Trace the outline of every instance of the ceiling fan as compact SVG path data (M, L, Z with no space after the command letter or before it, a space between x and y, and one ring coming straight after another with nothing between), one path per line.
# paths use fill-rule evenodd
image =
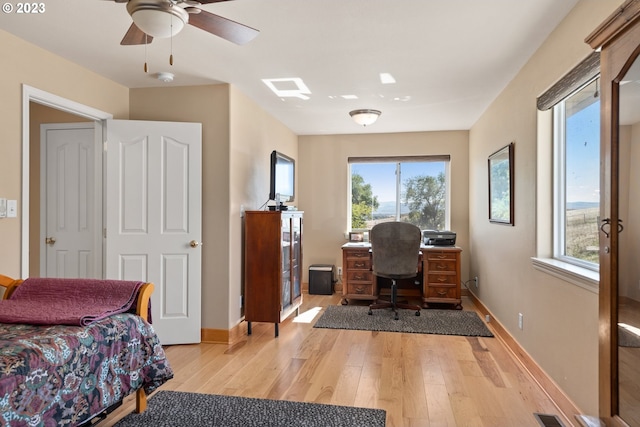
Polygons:
M180 32L185 26L189 24L234 43L241 45L248 42L258 35L259 31L245 25L201 9L202 4L216 3L229 0L112 0L118 3L126 3L127 11L131 15L133 22L122 40L120 45L136 45L150 43L154 37L163 38L170 37Z

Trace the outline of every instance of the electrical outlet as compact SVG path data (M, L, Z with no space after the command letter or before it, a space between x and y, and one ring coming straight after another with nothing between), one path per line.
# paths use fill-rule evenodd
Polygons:
M342 267L337 267L337 272L339 277L343 276L342 275Z
M518 313L518 326L520 330L523 330L523 315L522 313Z
M474 279L476 290L479 286L479 277L477 276L476 275Z
M488 324L491 320L491 319L490 315L486 314L488 315L485 315L485 320Z
M243 306L243 297L244 296L240 295L239 300L239 308L242 308Z

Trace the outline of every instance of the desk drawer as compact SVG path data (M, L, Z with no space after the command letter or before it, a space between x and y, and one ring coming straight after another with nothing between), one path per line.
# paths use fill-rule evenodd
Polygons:
M428 286L452 285L453 286L457 285L457 274L445 274L429 273L427 277L427 282Z
M372 283L373 279L373 273L369 270L365 271L359 270L347 270L347 280L349 283L354 282L363 282Z
M439 251L441 252L433 251L426 251L427 255L427 260L431 262L438 261L445 261L447 260L455 262L457 260L457 256L458 252L448 251Z
M347 258L347 262L346 269L349 270L371 270L371 262L369 258L369 257L365 258L362 258L358 259Z
M368 249L364 250L360 249L355 250L353 249L348 249L350 250L345 250L346 257L352 259L350 258L357 259L362 259L364 258L369 259L370 257L370 253Z
M356 295L362 295L373 296L373 284L348 283L347 288L347 294Z
M448 260L430 260L428 264L428 273L435 272L455 272L457 268L457 263L455 259L451 260L447 259Z
M454 286L429 286L427 289L427 295L423 296L426 298L439 298L437 299L444 298L457 298L457 288Z

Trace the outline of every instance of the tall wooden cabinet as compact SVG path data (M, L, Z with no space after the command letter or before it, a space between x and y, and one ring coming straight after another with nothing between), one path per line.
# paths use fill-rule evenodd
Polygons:
M275 336L278 337L278 324L294 312L297 313L302 301L301 283L302 275L302 226L303 213L299 211L246 211L245 215L244 228L244 283L245 319L248 323L248 334L251 335L251 322L267 322L275 324Z
M640 91L640 0L627 0L587 37L586 42L595 50L600 50L600 102L601 116L600 187L599 283L599 416L607 426L640 426L640 405L638 360L640 360L640 347L637 343L637 335L628 332L640 329L640 306L636 286L640 275L637 268L639 231L637 211L629 201L636 199L640 191L637 177L625 168L635 169L636 157L632 156L637 142L636 130L639 124L640 103L637 95Z

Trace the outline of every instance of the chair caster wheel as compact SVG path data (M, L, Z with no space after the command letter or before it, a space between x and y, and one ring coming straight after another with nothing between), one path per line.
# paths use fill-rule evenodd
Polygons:
M373 313L371 309L368 311L368 315L372 315Z
M395 314L395 318L394 316L395 320L399 320L399 315L397 314Z
M415 316L420 316L420 311L416 311Z

